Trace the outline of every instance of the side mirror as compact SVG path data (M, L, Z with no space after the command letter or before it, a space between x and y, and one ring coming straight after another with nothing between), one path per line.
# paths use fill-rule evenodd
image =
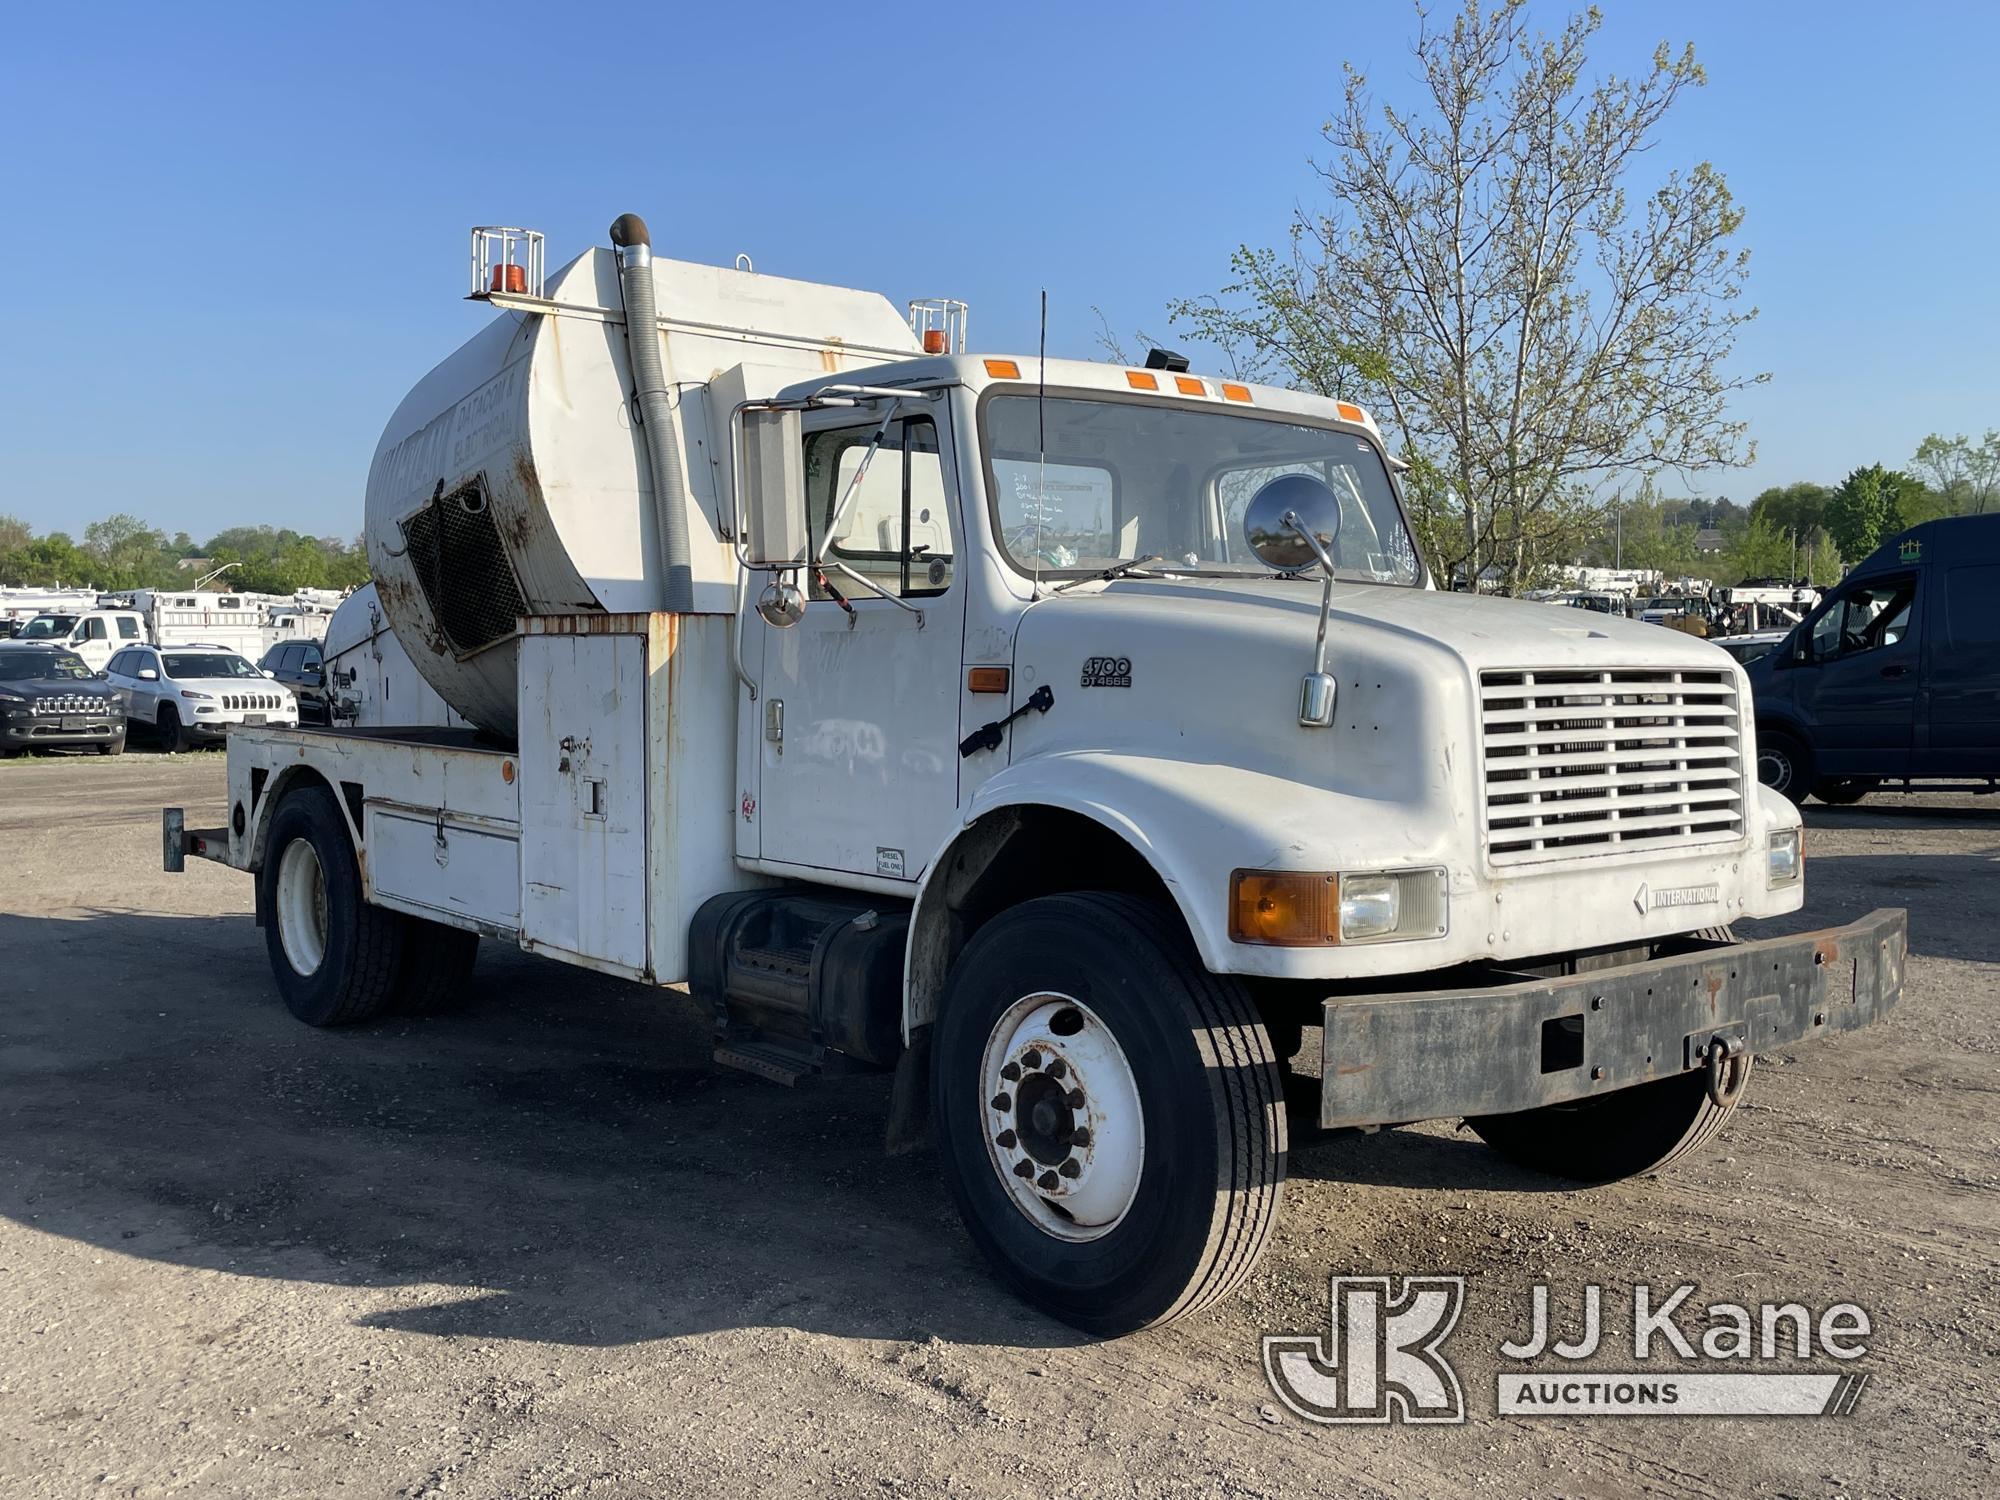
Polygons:
M1248 546L1266 565L1280 571L1293 571L1317 561L1327 562L1341 523L1341 509L1333 490L1319 478L1304 474L1289 474L1267 481L1251 498L1244 511L1243 528Z
M748 410L742 413L740 489L743 553L752 568L779 568L803 564L808 548L801 421L799 411Z
M160 675L154 668L141 668L136 675L137 679L143 681L157 681Z
M108 670L99 669L94 675L97 680L106 680L109 676Z
M273 669L262 669L262 675L268 679L275 679L277 674Z

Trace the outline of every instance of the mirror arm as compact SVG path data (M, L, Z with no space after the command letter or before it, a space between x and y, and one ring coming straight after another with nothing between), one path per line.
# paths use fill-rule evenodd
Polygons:
M924 628L926 619L925 612L901 598L886 591L873 581L844 564L836 560L830 563L832 568L908 613L916 617L919 629Z
M1335 570L1330 552L1301 520L1296 511L1288 510L1282 518L1284 523L1303 539L1315 555L1323 571L1324 580L1312 671L1302 679L1299 718L1302 727L1329 727L1333 721L1337 693L1335 681L1326 670L1327 636L1331 612Z
M816 567L823 567L839 525L880 448L888 429L897 417L898 404L890 403L871 437L862 459L829 519L819 547L812 556L812 564Z

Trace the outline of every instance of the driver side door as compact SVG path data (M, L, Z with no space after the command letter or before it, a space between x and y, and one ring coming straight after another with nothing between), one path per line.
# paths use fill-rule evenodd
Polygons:
M1910 774L1920 680L1918 575L1914 572L1873 577L1844 588L1809 626L1812 660L1801 683L1799 706L1811 732L1817 770L1826 775L1899 776Z
M802 579L807 601L798 623L778 629L751 612L744 628L760 639L749 660L761 660L754 726L758 739L758 788L753 809L759 858L791 866L913 884L957 817L960 660L965 596L957 548L961 527L947 412L914 411L912 403L869 452L881 418L841 410L808 414L804 427L804 472L811 544L816 549L839 514L825 568ZM892 597L881 597L852 575L864 577Z

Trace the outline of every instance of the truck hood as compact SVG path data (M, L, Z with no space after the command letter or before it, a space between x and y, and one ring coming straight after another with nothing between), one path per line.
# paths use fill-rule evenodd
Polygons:
M1050 712L1017 722L1010 758L1087 750L1229 765L1393 804L1461 804L1475 796L1480 672L1487 670L1611 669L1740 671L1725 652L1677 631L1564 607L1392 586L1336 583L1328 639L1328 669L1338 682L1337 718L1330 728L1308 729L1297 724L1300 678L1311 669L1322 585L1267 575L1241 578L1127 579L1044 598L1022 615L1016 640L1016 702L1044 683L1056 696Z
M1728 665L1727 655L1693 637L1637 621L1529 601L1383 585L1335 583L1328 658L1338 667L1343 643L1353 648L1374 637L1445 647L1473 670L1602 665L1715 667ZM1023 628L1089 631L1093 622L1144 621L1147 630L1164 614L1199 629L1204 622L1226 630L1251 629L1267 633L1273 643L1303 638L1309 651L1317 626L1322 587L1318 580L1254 576L1242 578L1126 579L1041 600L1025 617Z

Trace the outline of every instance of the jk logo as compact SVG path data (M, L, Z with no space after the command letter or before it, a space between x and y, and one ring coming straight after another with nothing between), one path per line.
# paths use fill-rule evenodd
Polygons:
M1390 1277L1332 1277L1330 1333L1324 1338L1308 1335L1268 1336L1263 1339L1263 1363L1272 1390L1289 1409L1308 1420L1326 1423L1464 1423L1464 1396L1455 1371L1439 1351L1461 1314L1464 1294L1463 1277L1417 1276L1400 1278L1400 1291L1393 1295Z

